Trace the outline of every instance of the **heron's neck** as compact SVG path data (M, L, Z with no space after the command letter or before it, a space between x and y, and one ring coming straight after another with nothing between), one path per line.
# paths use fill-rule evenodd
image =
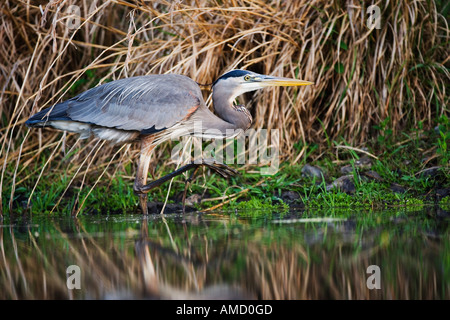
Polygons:
M234 107L233 102L235 97L228 95L222 94L219 89L213 92L213 97L214 109L218 116L227 122L235 126L235 129L241 129L245 131L249 128L252 122L252 117L248 110L243 105L235 106Z

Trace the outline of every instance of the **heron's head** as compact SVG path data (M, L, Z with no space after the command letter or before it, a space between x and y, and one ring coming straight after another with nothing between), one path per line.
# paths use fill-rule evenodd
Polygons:
M233 70L224 74L215 81L212 86L213 94L226 95L230 100L234 100L234 98L246 92L257 90L267 87L278 86L304 86L313 84L313 82L295 79L262 75L257 73L245 70Z

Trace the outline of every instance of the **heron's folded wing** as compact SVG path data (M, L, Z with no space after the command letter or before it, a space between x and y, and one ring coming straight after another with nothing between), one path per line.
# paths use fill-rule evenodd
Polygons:
M190 115L203 101L200 89L194 81L184 76L176 75L149 75L118 80L93 88L63 103L67 105L66 113L69 118L75 121L85 122L101 126L125 130L146 131L151 132L151 130L158 131L172 126L179 121Z

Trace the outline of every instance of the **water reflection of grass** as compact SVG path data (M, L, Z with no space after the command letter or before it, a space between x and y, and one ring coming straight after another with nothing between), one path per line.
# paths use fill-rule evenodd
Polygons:
M432 218L438 212L427 212L346 212L332 211L319 214L335 219L320 222L315 212L293 213L280 220L276 217L259 219L241 218L236 216L200 215L153 217L143 221L139 216L82 217L77 220L56 217L52 218L8 221L0 229L1 257L0 286L5 289L0 292L0 299L47 299L56 298L71 299L92 298L96 299L113 298L239 298L244 297L270 299L430 299L450 297L448 220ZM68 290L66 286L66 267L72 264L80 266L82 273L82 290ZM366 288L367 266L376 264L381 268L382 290L370 290Z

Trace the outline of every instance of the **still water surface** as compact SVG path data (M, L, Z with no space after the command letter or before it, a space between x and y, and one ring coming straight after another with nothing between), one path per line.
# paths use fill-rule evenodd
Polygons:
M259 218L249 218L229 213L174 215L153 215L146 219L139 215L83 216L76 219L65 216L32 216L6 217L0 225L0 299L450 299L450 258L449 213L438 208L423 208L415 210L398 209L376 212L351 211L292 212L288 214L265 213ZM80 289L68 289L68 277L69 287L79 285Z

